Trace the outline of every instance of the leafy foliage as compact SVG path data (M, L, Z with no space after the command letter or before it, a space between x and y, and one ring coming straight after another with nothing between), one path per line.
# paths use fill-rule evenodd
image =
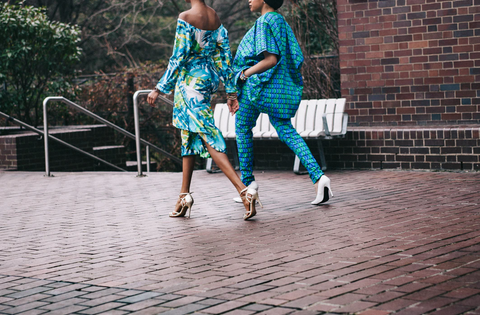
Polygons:
M38 7L46 6L49 19L61 22L78 25L81 31L81 40L79 44L84 52L81 62L80 68L83 73L88 74L98 71L111 72L124 67L138 67L146 61L155 61L168 59L172 52L177 18L180 12L188 9L189 5L183 0L160 0L154 1L136 0L25 0L26 4ZM230 33L231 42L234 46L238 44L245 31L245 25L256 18L250 14L247 0L206 0L206 3L216 9L223 23ZM1 3L10 0L0 0Z
M18 118L28 123L36 126L40 123L41 101L45 96L46 91L56 91L68 89L69 85L65 79L74 73L74 65L78 62L81 52L77 45L79 41L79 31L76 27L57 22L50 22L43 9L28 6L1 4L0 11L0 83L3 87L0 92L0 109L9 113L15 113ZM53 82L53 78L58 80Z
M337 22L336 0L299 0L294 3L284 8L284 15L289 22L302 48L305 57L305 61L302 70L305 85L303 98L335 98L340 97L340 72L338 56L339 50Z
M286 18L290 23L296 34L297 38L304 48L307 55L320 55L328 53L332 53L336 54L338 50L338 34L336 22L337 16L335 0L301 0L290 6L284 13Z

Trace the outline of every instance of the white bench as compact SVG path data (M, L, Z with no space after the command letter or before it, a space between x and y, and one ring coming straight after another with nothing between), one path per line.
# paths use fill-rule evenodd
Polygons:
M348 115L345 111L345 98L336 99L302 100L296 114L292 119L292 124L303 139L317 139L318 147L320 158L320 167L325 171L327 167L322 144L322 140L344 137L347 131ZM235 117L230 114L226 104L217 104L214 111L214 116L215 124L220 130L226 140L236 140L235 125ZM258 118L255 126L252 130L254 140L279 140L278 135L274 128L270 123L268 115L262 113ZM300 160L296 155L293 169L295 173L302 174L306 172L300 172ZM239 166L236 145L234 145L234 156L235 168ZM210 157L207 161L206 171L212 173L212 160Z

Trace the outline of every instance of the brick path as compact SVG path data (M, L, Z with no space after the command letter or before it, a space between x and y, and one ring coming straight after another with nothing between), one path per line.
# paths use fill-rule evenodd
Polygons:
M146 178L136 178L134 173L56 173L54 178L44 178L42 173L0 172L0 314L7 314L205 314L361 314L365 315L404 314L480 314L480 173L443 173L396 171L341 171L329 172L335 197L323 206L310 206L314 191L307 176L297 176L290 172L270 171L256 174L264 209L260 209L256 219L248 222L242 221L243 207L230 201L236 192L223 175L195 171L193 186L195 202L190 220L168 218L180 185L181 173L154 173Z

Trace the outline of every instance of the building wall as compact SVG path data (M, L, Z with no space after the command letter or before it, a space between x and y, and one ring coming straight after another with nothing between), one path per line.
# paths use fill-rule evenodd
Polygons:
M403 126L476 124L480 123L480 0L458 0L454 1L430 0L338 0L338 21L340 45L340 59L342 90L342 97L347 97L347 105L351 126Z
M413 170L480 171L480 126L449 127L445 126L441 128L411 127L350 127L344 139L322 140L328 169L390 169ZM271 169L293 169L294 154L287 146L278 140L254 140L254 166L256 170ZM306 140L307 144L319 163L318 144L316 140Z
M440 128L410 127L403 128L395 127L372 127L368 128L356 127L351 127L345 139L323 141L328 166L335 169L395 169L412 170L416 169L429 170L451 170L480 171L480 126L472 127L446 127Z

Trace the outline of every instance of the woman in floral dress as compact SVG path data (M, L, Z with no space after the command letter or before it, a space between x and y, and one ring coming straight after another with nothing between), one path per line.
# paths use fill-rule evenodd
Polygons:
M243 219L248 219L256 215L255 202L258 198L257 191L244 185L228 160L225 141L221 133L215 125L210 105L212 94L216 92L221 79L226 87L228 107L233 114L238 108L237 91L234 81L227 30L221 24L218 16L214 10L206 5L203 0L185 0L192 4L192 8L180 14L177 25L174 49L167 70L147 99L148 103L153 106L160 93L170 94L175 89L174 99L173 120L173 125L181 130L183 166L183 178L180 193L174 210L169 215L173 217L189 217L193 201L190 191L191 182L196 155L206 158L211 157L236 188L242 198L246 211Z

